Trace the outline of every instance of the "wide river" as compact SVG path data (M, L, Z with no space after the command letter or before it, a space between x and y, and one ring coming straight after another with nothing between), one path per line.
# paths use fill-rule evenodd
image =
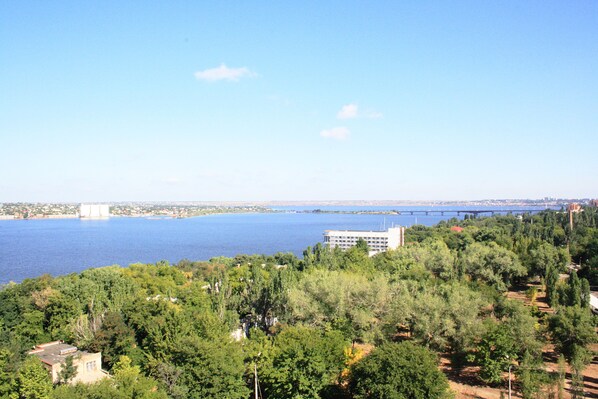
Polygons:
M218 256L232 257L238 254L272 254L278 252L291 252L300 257L305 248L323 240L323 231L329 229L378 230L396 225L409 226L417 223L429 226L456 216L455 214L439 215L391 215L312 213L293 213L287 211L311 209L307 207L282 208L286 213L240 214L214 215L182 219L158 218L112 218L104 220L54 219L0 221L0 285L12 281L19 282L26 278L38 276L47 273L55 276L81 271L87 268L117 264L122 266L137 262L150 263L165 260L175 263L182 259L205 260ZM419 207L320 207L320 209L353 210L385 210L396 209L400 211L431 209ZM460 207L446 207L453 210ZM444 207L434 207L438 211Z

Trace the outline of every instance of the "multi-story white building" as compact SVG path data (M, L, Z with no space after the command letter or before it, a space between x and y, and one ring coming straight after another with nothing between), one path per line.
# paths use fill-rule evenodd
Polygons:
M363 239L367 243L370 250L370 256L390 249L394 249L404 245L404 227L394 227L384 231L364 231L342 230L328 230L324 232L324 243L332 247L339 247L345 250L355 245L359 239Z
M79 214L80 218L85 218L98 219L107 218L110 216L109 211L109 205L103 204L81 204L80 208L80 212Z

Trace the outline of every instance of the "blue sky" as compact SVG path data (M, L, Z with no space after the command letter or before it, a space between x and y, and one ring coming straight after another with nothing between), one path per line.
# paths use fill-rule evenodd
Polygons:
M598 197L598 1L438 1L326 2L118 1L87 2L1 1L0 10L0 201L255 200L393 200L570 197Z

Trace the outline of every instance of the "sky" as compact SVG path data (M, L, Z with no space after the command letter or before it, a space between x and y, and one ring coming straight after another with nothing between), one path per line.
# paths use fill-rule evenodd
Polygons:
M0 1L0 202L359 200L465 200L499 198L598 198L598 1L304 1L300 2L218 1Z

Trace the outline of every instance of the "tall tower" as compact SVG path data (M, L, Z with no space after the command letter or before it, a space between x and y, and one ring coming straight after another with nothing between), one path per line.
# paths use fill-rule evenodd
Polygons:
M573 231L573 215L574 213L578 213L582 211L581 205L580 205L576 203L570 203L568 206L569 222L570 226L570 230Z

